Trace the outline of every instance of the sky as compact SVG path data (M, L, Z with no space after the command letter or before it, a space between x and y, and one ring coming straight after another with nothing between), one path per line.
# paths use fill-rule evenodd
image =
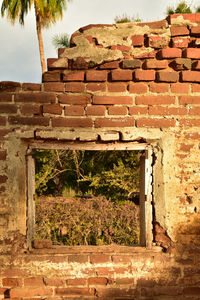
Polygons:
M57 52L52 43L52 38L57 34L67 33L70 35L81 27L90 24L113 24L115 16L122 16L124 13L131 17L139 17L143 22L160 20L165 18L167 7L176 5L179 1L173 0L89 0L73 0L67 3L67 9L64 13L62 20L53 25L48 29L43 30L43 34L45 53L46 58L57 58ZM36 82L37 83L41 82L41 70L38 45L36 30L34 11L32 9L25 19L25 24L23 27L17 22L13 25L11 25L8 19L0 17L0 81ZM188 2L195 6L200 5L200 0L195 0ZM2 0L0 0L0 7L2 3Z

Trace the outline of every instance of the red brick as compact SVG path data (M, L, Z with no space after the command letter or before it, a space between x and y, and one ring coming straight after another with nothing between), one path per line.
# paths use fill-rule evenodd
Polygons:
M132 97L128 96L93 96L93 104L100 104L104 105L115 104L132 104L133 102L133 101Z
M31 105L27 104L29 105L24 105L20 106L20 108L21 114L28 115L41 115L42 113L42 106L38 105Z
M0 288L0 295L4 296L4 293L9 289L5 288Z
M87 280L84 278L76 278L72 279L67 279L67 285L74 286L85 286L87 284Z
M1 186L0 189L0 193L4 193L6 190L7 189L3 186ZM0 295L1 293L1 287L0 289Z
M135 280L133 279L135 278L116 278L115 282L116 282L117 285L134 285Z
M154 119L150 118L148 119L142 118L144 119L138 119L137 122L137 127L151 127L160 128L175 127L175 125L176 121L172 119L158 119L152 118Z
M130 83L128 87L129 92L131 93L138 94L142 94L148 92L148 86L146 84L142 83Z
M83 57L79 57L73 60L73 64L72 65L73 69L80 70L87 70L89 66L89 64Z
M21 90L21 83L12 81L1 81L0 84L0 91L1 93L5 91L6 92L17 92Z
M172 44L173 48L187 48L190 41L190 40L189 38L175 37L176 38L172 38Z
M169 85L165 83L150 83L149 88L150 86L150 91L154 93L165 93L169 91Z
M81 33L80 32L76 32L72 34L71 37L70 42L70 46L75 45L76 45L74 41L74 38L81 35ZM63 48L59 48L58 50L58 54L59 56L63 53L65 49Z
M161 58L175 58L180 57L182 56L182 52L181 49L175 48L165 48L163 49L158 52L158 56Z
M142 64L142 61L138 59L126 59L122 61L122 68L125 69L132 69L141 68Z
M193 147L193 145L185 144L186 143L181 143L180 145L180 149L178 150L185 152L190 152L190 151ZM191 263L193 262L192 260Z
M196 71L182 71L181 74L182 81L191 82L200 82L200 72Z
M160 20L162 21L147 22L137 23L137 25L142 27L147 26L150 28L155 29L161 29L168 28L168 22L165 20Z
M6 124L6 118L4 117L0 117L0 126L5 126Z
M134 119L130 117L125 117L127 118L100 118L95 120L95 126L96 128L107 127L132 127L136 124L135 123Z
M190 108L189 111L189 115L200 115L200 107L192 107L194 108Z
M61 79L61 75L60 71L48 71L42 74L42 82L59 82Z
M65 87L65 91L68 92L74 92L79 93L84 92L85 88L85 87L84 83L74 82L70 82L66 83Z
M127 81L132 80L132 76L133 72L130 70L112 70L111 72L112 80L117 81Z
M121 106L111 106L113 107L109 107L108 110L108 114L111 115L126 115L127 113L127 107Z
M67 288L56 288L55 291L55 295L58 296L84 296L82 297L90 296L94 296L95 294L95 289L93 288L83 288L69 287Z
M192 84L192 92L200 92L200 85L198 84Z
M1 151L0 152L0 160L6 160L7 155L7 151L5 150Z
M103 71L102 69L102 71L94 70L88 70L90 71L86 71L86 81L106 81L107 79L107 73L108 75L107 71Z
M13 131L10 129L0 129L0 136L1 138L5 136L11 132Z
M141 52L141 54L140 54L136 51L134 55L134 51L132 54L133 58L141 59L150 58L155 58L156 54L156 50L152 50L151 52L147 51L145 52Z
M199 296L200 294L200 287L185 287L183 290L183 295L189 296L187 295L192 296Z
M200 119L181 119L179 122L180 126L184 126L193 127L195 126L199 127L200 125Z
M96 254L98 255L91 255L90 258L90 263L94 264L103 263L107 263L111 262L111 256L107 255L99 254L100 255ZM101 120L105 119L104 117L103 119L99 119Z
M44 280L45 284L45 285L50 286L57 286L55 287L65 286L65 280L56 278L49 278Z
M105 92L106 90L106 84L104 83L88 83L86 86L87 91L95 92L98 91Z
M8 118L9 124L14 125L24 125L43 126L47 126L49 125L49 121L50 119L46 117L25 117L15 116L11 116Z
M168 66L168 61L166 60L145 60L144 67L146 69L166 69Z
M25 91L41 91L41 84L31 83L22 83L22 90Z
M25 288L27 286L42 286L44 285L44 281L43 278L31 277L29 278L25 278L24 280L24 284Z
M91 285L96 285L94 286L99 285L107 285L108 281L108 279L104 277L90 277L92 278L88 278L88 284Z
M200 70L200 61L198 60L199 61L195 61L192 65L192 69L196 70Z
M47 67L49 71L53 70L57 70L58 68L58 70L67 69L68 67L68 61L67 57L62 57L64 58L48 58L47 61Z
M22 279L20 278L3 278L2 281L3 286L9 287L13 287L22 286Z
M147 107L130 107L129 110L130 115L136 115L147 114L148 110Z
M188 104L200 104L200 97L198 96L180 96L179 99L179 104L183 105Z
M118 82L120 83L109 83L107 84L108 90L108 92L125 92L127 89L127 85L126 83L122 83Z
M119 62L115 61L111 62L105 63L101 65L100 64L100 69L117 69L119 66Z
M4 93L0 93L0 102L11 102L12 100L12 94Z
M155 80L155 71L153 70L139 70L139 69L135 71L134 74L136 80L141 81L150 81Z
M53 292L51 288L37 287L27 287L21 288L23 287L17 287L10 290L10 298L19 298L28 297L43 296L41 297L48 296L52 296Z
M70 116L83 116L84 114L84 108L85 107L76 105L74 106L69 106L65 107L65 115Z
M63 81L84 81L84 74L86 74L82 71L78 71L80 72L75 72L63 73Z
M104 106L98 106L92 105L94 106L88 106L86 110L86 115L93 115L100 116L104 116L106 111L106 107Z
M183 107L182 108L178 107L179 108L173 107L149 107L149 115L187 115L187 108Z
M200 34L200 26L198 23L198 26L195 26L191 28L191 35L199 36Z
M168 47L169 46L169 42L165 37L159 36L149 36L148 39L148 46L154 48L159 49L157 48L161 48Z
M135 36L131 36L132 44L132 46L143 46L144 44L144 35L133 35Z
M137 289L129 288L114 287L104 288L100 288L100 286L97 290L98 295L100 299L130 299L128 300L136 299L135 296L139 293L135 290Z
M190 85L189 84L181 83L172 83L171 86L171 91L172 93L181 94L188 94L189 92Z
M177 82L179 79L179 73L177 72L173 72L169 71L171 72L165 71L158 71L157 73L156 71L156 76L158 81L161 82Z
M198 13L191 13L193 14L188 13L186 14L173 14L169 16L168 17L169 24L172 24L173 21L171 20L175 19L180 16L185 20L188 20L194 23L199 23L200 21L200 14Z
M10 114L18 112L17 111L17 106L12 104L0 104L0 113L9 113L7 114L11 113Z
M0 184L6 183L6 182L8 178L6 175L0 175Z
M58 95L59 104L60 103L65 104L82 105L91 103L91 96L89 95Z
M187 27L188 26L173 26L170 28L171 32L171 36L178 36L189 35L189 31Z
M23 93L15 94L15 102L23 102L27 103L31 102L31 104L34 103L55 103L56 99L56 97L55 93L40 92L36 93L26 92L28 93Z
M123 274L127 272L127 270L128 272L127 267L114 267L113 269L115 274Z
M130 46L120 45L112 45L111 48L111 50L119 50L123 52L128 52L132 49L131 48Z
M192 62L191 59L185 58L175 58L177 59L173 60L172 64L173 68L177 71L182 70L190 70L192 66Z
M200 57L200 49L198 48L188 48L184 50L183 53L184 57L196 59L199 59Z
M128 264L132 263L131 262L131 257L128 255L113 255L112 258L113 263Z
M43 84L44 90L44 91L51 92L64 92L64 83L58 82L48 82Z
M92 120L88 118L55 118L53 119L52 120L52 126L55 127L92 127Z
M166 95L161 95L159 96L136 96L136 104L139 105L161 105L174 104L175 102L175 97Z
M43 105L43 112L45 113L54 114L61 115L62 113L62 107L58 104L46 104L48 105Z

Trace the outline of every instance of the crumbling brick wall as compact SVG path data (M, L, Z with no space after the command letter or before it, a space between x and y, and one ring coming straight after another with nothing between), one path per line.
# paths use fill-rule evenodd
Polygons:
M58 59L48 59L48 72L43 74L43 84L8 82L0 82L0 235L0 297L20 299L145 299L199 299L200 291L199 257L200 229L199 212L200 208L199 187L200 90L200 47L200 14L171 15L167 20L150 23L135 23L108 25L89 25L72 34L71 49L60 49ZM35 243L36 249L27 249L27 163L26 159L30 145L36 143L53 143L99 142L102 146L106 143L144 142L152 146L154 155L153 170L153 235L152 248L115 246L103 247L50 247L48 243Z

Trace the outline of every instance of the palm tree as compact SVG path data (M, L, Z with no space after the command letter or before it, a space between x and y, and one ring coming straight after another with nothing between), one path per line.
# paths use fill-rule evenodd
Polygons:
M7 16L13 25L17 19L21 25L24 25L24 18L33 5L34 5L36 21L36 28L39 46L41 66L43 74L46 70L46 64L44 54L44 49L42 35L42 29L48 27L59 19L61 19L63 15L63 11L66 7L66 0L3 0L1 8L1 15L4 16L7 12ZM68 2L71 0L67 0Z

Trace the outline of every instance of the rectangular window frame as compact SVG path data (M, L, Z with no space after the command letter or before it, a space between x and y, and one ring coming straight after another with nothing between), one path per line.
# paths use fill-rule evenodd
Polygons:
M54 149L71 150L92 150L103 151L116 150L144 151L140 158L140 241L139 245L135 245L138 247L145 247L148 249L152 249L153 237L153 223L152 225L153 218L152 214L153 214L152 204L153 190L152 186L153 184L153 175L152 158L153 154L152 147L146 143L124 142L110 142L106 143L94 142L43 142L34 142L29 144L27 152L27 217L27 240L28 248L32 250L32 245L34 238L35 214L35 203L34 199L35 189L35 169L34 152L36 149L41 150L50 150Z

